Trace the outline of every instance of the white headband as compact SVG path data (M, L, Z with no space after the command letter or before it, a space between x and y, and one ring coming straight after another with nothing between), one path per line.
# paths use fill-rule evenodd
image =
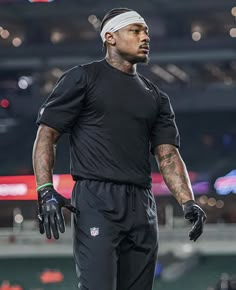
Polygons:
M114 32L130 24L137 23L141 23L146 25L145 21L144 20L137 12L133 11L129 11L118 15L107 22L104 26L100 34L100 35L104 44L105 40L105 34L108 32Z

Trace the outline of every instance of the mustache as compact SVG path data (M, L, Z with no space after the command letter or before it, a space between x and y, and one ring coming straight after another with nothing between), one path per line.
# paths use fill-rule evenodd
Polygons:
M150 47L149 43L146 43L139 46L139 48L140 48L143 49L141 48L146 49L150 49Z

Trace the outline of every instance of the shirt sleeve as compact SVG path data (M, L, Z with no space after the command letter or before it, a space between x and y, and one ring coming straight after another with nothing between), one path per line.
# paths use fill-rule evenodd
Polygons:
M78 66L73 68L62 75L62 76L58 81L54 89L40 109L37 120L36 124L44 124L55 129L61 133L68 132L75 122L81 110L83 105L83 101L86 94L86 90L87 82L86 74L82 66Z
M160 91L159 93L160 97L160 108L157 115L156 119L152 127L151 134L151 152L154 156L155 147L158 145L165 144L170 144L175 146L178 147L180 146L180 138L178 129L175 122L175 115L168 96L164 93Z

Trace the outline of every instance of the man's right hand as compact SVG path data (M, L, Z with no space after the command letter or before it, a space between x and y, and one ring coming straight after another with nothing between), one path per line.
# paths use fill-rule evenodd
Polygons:
M64 217L62 211L62 207L68 208L71 212L79 214L79 212L76 208L71 205L70 202L55 190L51 184L42 188L38 190L38 210L39 230L42 235L45 231L48 239L51 239L51 231L55 239L59 239L59 231L64 234L65 230L65 224Z

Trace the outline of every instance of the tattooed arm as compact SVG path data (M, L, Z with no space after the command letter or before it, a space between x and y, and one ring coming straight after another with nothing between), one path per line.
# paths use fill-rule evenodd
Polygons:
M166 184L179 203L181 205L189 200L194 200L194 197L189 177L184 163L177 148L175 146L167 144L163 144L157 146L155 150L155 156L159 166L160 171L163 177Z
M42 235L46 232L47 239L51 239L52 233L55 239L59 239L59 231L64 234L65 228L64 216L61 209L64 207L77 214L76 208L71 205L70 202L55 190L52 184L53 169L56 150L56 144L61 134L56 130L45 125L41 124L38 130L37 136L34 144L33 153L33 163L34 171L36 179L37 186L38 200L38 214L39 230Z
M33 163L34 171L36 179L37 187L46 183L52 183L52 175L53 169L56 150L56 144L60 136L60 133L54 129L42 124L39 127L34 145L33 152Z
M179 203L183 209L185 219L189 220L192 224L192 228L189 234L189 239L195 241L202 235L204 223L206 219L206 215L204 211L195 203L191 185L189 177L184 163L180 155L178 150L175 146L167 144L163 144L156 147L155 151L155 155L162 175L166 184Z

